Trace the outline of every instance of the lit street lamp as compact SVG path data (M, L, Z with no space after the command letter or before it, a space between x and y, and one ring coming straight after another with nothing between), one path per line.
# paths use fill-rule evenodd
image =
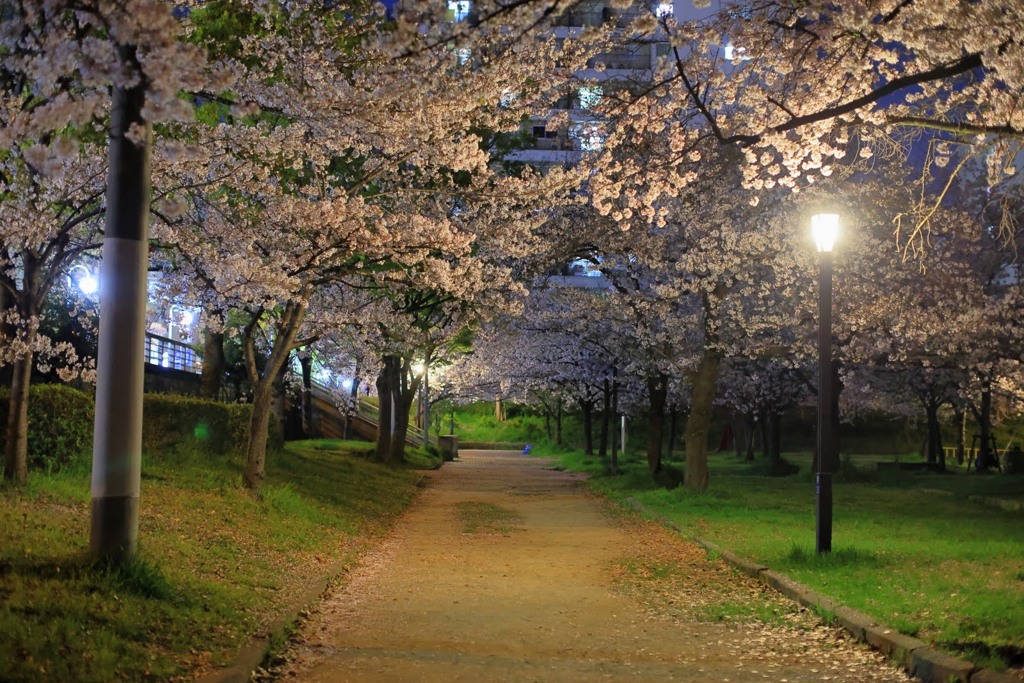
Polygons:
M88 267L83 264L79 263L72 266L69 271L68 276L69 282L75 286L85 296L90 297L97 293L99 289L99 283L98 279Z
M819 321L818 344L819 380L817 441L816 502L816 550L818 554L831 552L832 538L832 477L837 468L837 436L834 432L833 423L832 340L832 278L833 262L832 251L839 229L839 215L830 213L822 213L812 216L812 230L819 255Z

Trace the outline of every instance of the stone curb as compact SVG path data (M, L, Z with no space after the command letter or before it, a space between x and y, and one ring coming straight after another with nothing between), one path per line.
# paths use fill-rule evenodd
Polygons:
M685 532L675 523L651 512L635 498L628 498L625 502L632 508L686 536L712 554L719 555L724 562L744 574L760 581L803 606L816 610L828 621L836 623L857 640L867 644L902 666L911 675L926 683L1020 683L1020 679L989 669L980 669L971 662L955 658L930 647L924 642L877 623L870 617L838 603L797 582L762 565L739 556L702 537Z
M763 566L740 557L729 551L722 551L714 544L694 535L693 540L705 548L714 547L725 562L742 573L756 578L783 595L806 607L817 610L826 619L839 625L858 641L866 643L900 665L911 675L927 683L1019 683L1019 679L988 669L980 669L971 662L955 658L930 647L924 642L877 623L866 615L839 604L809 588Z

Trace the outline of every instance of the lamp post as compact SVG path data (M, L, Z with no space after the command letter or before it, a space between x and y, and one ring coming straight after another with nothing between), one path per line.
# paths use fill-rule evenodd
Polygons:
M816 488L816 552L820 554L831 552L832 540L832 477L837 467L836 439L833 420L832 345L832 277L833 263L832 250L839 230L839 215L830 213L820 213L812 216L812 229L819 257L819 315L818 348L819 391L818 396L817 453Z

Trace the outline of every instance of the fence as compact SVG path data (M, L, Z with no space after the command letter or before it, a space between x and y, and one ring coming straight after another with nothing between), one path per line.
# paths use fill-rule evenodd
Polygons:
M147 333L145 337L145 363L162 368L198 374L202 374L202 363L195 350L187 344L154 334Z

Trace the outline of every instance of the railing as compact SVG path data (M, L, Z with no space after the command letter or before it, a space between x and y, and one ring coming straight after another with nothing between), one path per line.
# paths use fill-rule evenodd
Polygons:
M197 374L202 374L202 362L193 348L182 342L146 332L145 339L145 362L154 366Z
M379 424L379 420L380 414L378 406L364 399L357 400L356 413L362 418L375 424ZM423 433L421 429L410 423L407 428L407 439L416 443L422 443L423 437Z
M981 450L980 448L965 448L963 450L963 455L964 459L963 463L968 470L972 469ZM956 447L945 447L944 445L943 450L946 462L956 461L958 448ZM998 461L1006 454L1009 449L1000 449L990 449Z
M572 139L563 137L557 138L547 138L549 137L539 138L532 138L534 144L532 149L543 150L550 150L554 151L561 150L574 151L576 148Z
M564 13L553 21L553 26L560 27L593 27L611 24L618 28L626 28L639 16L643 13L650 13L646 10L613 10L609 8L578 8Z

